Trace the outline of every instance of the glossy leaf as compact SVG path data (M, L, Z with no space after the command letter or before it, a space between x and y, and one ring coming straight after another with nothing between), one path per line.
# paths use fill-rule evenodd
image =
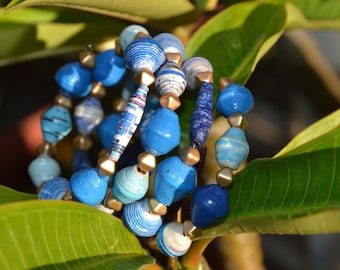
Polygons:
M119 219L82 204L74 202L56 201L34 201L6 204L0 205L0 233L1 237L0 248L0 269L96 269L113 269L113 266L126 267L114 269L135 269L146 263L150 263L154 260L145 254L136 237L127 230Z
M33 200L37 199L37 195L29 194L16 191L8 187L0 185L0 204L14 202L28 200Z

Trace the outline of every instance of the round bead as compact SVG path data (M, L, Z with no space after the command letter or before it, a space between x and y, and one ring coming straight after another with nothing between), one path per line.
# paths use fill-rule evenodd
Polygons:
M227 215L229 211L229 201L228 194L227 190L215 184L198 187L193 193L192 204L192 223L199 228L203 229L208 227L212 225Z
M184 53L185 51L184 46L182 42L176 35L169 33L162 33L153 37L156 42L158 42L158 43L163 50L165 54L170 53L179 53L184 59Z
M72 122L70 114L68 110L63 107L58 105L55 105L50 108L44 112L41 118L41 127L43 135L44 141L46 141L54 144L58 142L68 135L71 130L72 126Z
M60 175L61 171L60 167L56 160L45 154L40 154L38 157L31 162L28 168L28 172L33 182L36 187L39 187L43 182Z
M139 201L129 204L125 205L123 209L123 219L125 224L131 232L138 236L143 237L149 237L155 235L161 226L162 224L162 216L151 213L148 202L146 198Z
M230 128L216 141L215 146L216 156L216 160L218 164L221 168L228 167L234 170L238 168L247 157L249 153L249 146L245 134L243 130L239 128L234 128Z
M127 26L129 27L124 28L122 32L120 34L120 47L124 52L127 47L135 38L137 33L141 32L145 34L145 35L149 35L149 33L147 29L142 26L134 24L132 25Z
M219 113L226 117L227 117L235 113L247 114L254 104L254 100L252 95L250 91L245 87L241 85L234 83L230 83L224 88L220 92L217 97L216 104L216 108Z
M94 206L102 202L105 197L108 185L108 180L107 176L100 175L96 168L90 168L75 172L72 176L70 180L72 194L74 198L81 202L89 205Z
M55 75L55 79L60 88L61 94L69 98L80 97L86 96L90 93L92 86L92 78L91 71L82 66L79 62L72 62L62 67L57 71Z
M191 245L192 241L190 238L184 235L183 224L176 222L171 222L163 225L160 229L157 235L156 242L157 246L161 252L165 255L172 257L178 257L183 255L187 252Z
M124 204L128 204L143 198L146 193L148 189L149 183L149 174L139 171L137 165L133 165L135 166L130 166L123 169L117 172L115 176L113 190L113 194L116 199Z
M154 198L161 203L165 205L169 206L175 202L181 200L195 189L197 180L197 176L196 169L190 166L185 164L177 155L172 157L168 157L157 165L155 174L154 179Z
M66 191L70 189L70 184L68 180L62 177L55 177L45 182L42 186L38 194L38 199L41 200L46 200L50 199L55 200L61 200L64 195Z
M126 69L124 61L122 57L116 54L115 50L111 49L103 52L96 55L95 66L92 72L95 81L102 83L106 87L112 86L120 82L123 78L125 74Z
M178 145L180 141L180 125L178 115L173 111L167 108L161 107L144 120L140 126L140 138L145 150L156 156L163 155L168 153Z
M185 74L186 74L188 86L191 89L196 89L197 85L197 80L196 76L198 73L210 71L211 73L213 70L213 68L210 62L206 59L202 57L193 57L186 60L183 64L183 69Z
M117 113L113 113L106 117L98 126L96 130L100 140L104 148L108 150L109 149L117 126L120 118L120 115Z
M151 71L153 74L165 61L165 55L162 49L152 38L148 37L141 37L131 42L124 52L124 57L127 67L135 73L136 73L144 69Z

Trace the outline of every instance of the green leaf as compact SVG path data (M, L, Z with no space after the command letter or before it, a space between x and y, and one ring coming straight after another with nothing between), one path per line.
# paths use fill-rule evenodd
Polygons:
M16 191L8 187L0 185L0 204L14 202L28 200L33 200L37 199L37 195L29 194Z
M135 236L127 230L120 220L110 215L101 212L96 209L76 202L56 201L28 201L18 203L4 204L0 206L0 233L1 237L0 248L0 269L102 269L112 269L118 264L127 269L135 269L146 263L150 263L154 260L145 254L144 250Z

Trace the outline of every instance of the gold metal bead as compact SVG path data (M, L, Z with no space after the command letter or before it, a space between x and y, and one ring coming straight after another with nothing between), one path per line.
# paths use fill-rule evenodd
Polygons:
M72 103L71 99L68 98L64 96L60 95L56 95L55 100L55 104L59 105L67 109L71 109L72 107Z
M148 172L152 170L156 167L156 157L152 154L147 152L143 152L138 155L138 167L141 171L146 172Z
M190 220L187 220L183 222L183 227L184 235L190 238L191 239L201 236L202 232L201 229L200 229L194 225L192 223Z
M203 72L199 72L197 75L196 73L196 81L197 87L200 87L201 83L204 82L213 83L213 72L211 71L207 71Z
M176 94L172 92L167 92L169 93L165 93L164 95L159 98L159 102L161 106L169 109L174 111L175 110L181 106L181 102L177 95Z
M232 127L243 128L245 125L247 121L243 114L238 112L231 115L227 118L228 120L229 125Z
M123 204L116 199L115 199L113 195L112 190L109 190L106 197L104 201L104 205L111 209L112 209L117 212L121 210L123 206Z
M167 206L157 201L156 199L152 198L147 202L149 203L150 211L154 214L164 216L162 215L166 215L167 211Z
M232 184L233 180L233 174L231 169L226 167L224 168L223 168L216 173L216 179L218 184L223 187L228 187Z
M115 172L116 162L113 160L107 157L102 157L98 159L98 164L97 166L100 173L106 176L110 176L111 175Z
M135 74L133 78L134 78L134 81L138 84L142 84L148 86L149 86L154 83L155 79L155 78L154 74L150 71L146 69L143 69Z
M50 156L54 156L56 153L56 149L54 144L48 142L44 142L39 145L38 144L37 150L39 154L46 154Z
M200 161L200 153L198 149L190 146L184 148L179 151L179 156L182 161L186 164L190 166L192 166L196 164Z
M79 54L79 61L81 65L89 69L93 69L95 65L95 53L93 51L85 50Z
M65 193L62 198L62 200L71 201L73 200L72 193L70 189L68 189Z
M105 157L106 159L108 152L108 150L107 150L105 148L101 149L98 153L98 156L97 154L98 160L100 158L104 158Z
M120 40L118 37L115 41L115 51L117 55L123 55L123 52L120 45Z
M176 63L179 66L181 66L182 62L182 55L179 53L166 53L166 59L167 61Z
M149 37L151 36L144 32L140 32L136 33L136 34L134 38L134 40L135 40L142 37Z
M91 96L95 97L96 98L101 98L105 97L106 93L106 89L105 88L100 82L95 82L97 83L94 83L92 88L91 91Z
M73 144L76 149L87 150L91 148L92 146L92 141L90 137L84 134L78 134L73 140Z
M113 109L117 112L122 112L126 106L127 102L123 99L121 98L119 98L113 102Z
M223 77L222 77L219 82L219 90L221 90L227 86L228 84L236 82L232 79Z

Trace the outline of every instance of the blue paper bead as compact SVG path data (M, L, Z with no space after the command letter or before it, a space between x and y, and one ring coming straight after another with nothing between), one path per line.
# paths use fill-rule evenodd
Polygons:
M92 74L95 81L102 83L105 87L109 87L114 85L118 83L122 80L125 75L126 68L123 57L116 54L115 50L111 49L112 50L107 50L103 52L96 55L95 62L95 66L92 71Z
M60 88L60 93L65 96L69 98L81 97L85 96L89 94L92 88L92 78L91 71L82 66L79 62L72 62L62 67L57 71L55 75L55 79Z
M210 62L206 59L202 57L194 57L190 58L184 62L182 67L187 78L188 89L196 89L197 85L196 84L196 76L198 73L210 71L211 73L213 70L213 68Z
M133 165L125 168L121 170L116 174L114 179L113 194L115 198L119 201L124 204L128 204L143 198L146 193L148 189L149 183L149 177L148 173L144 173L139 171L137 165Z
M38 195L38 199L41 200L61 200L63 196L70 188L70 184L68 180L62 177L55 177L45 182L40 189Z
M60 167L57 161L46 154L40 154L38 157L31 162L28 168L28 172L32 180L32 181L36 187L39 187L43 182L60 175L61 171Z
M104 116L103 110L101 104L99 100L93 97L88 97L85 99L79 104L75 107L74 113L75 119L75 123L77 127L78 132L84 134L90 134L97 126L102 120Z
M193 193L192 204L192 223L197 227L203 229L208 227L212 225L221 219L227 216L229 212L229 199L227 190L215 184L198 187Z
M113 113L108 116L102 120L100 124L98 125L96 130L98 134L100 140L104 148L108 150L110 147L116 129L120 118L120 115L117 113Z
M252 95L250 91L245 87L239 84L235 83L230 83L224 88L220 92L217 97L216 104L216 108L219 113L226 117L227 117L235 113L247 114L254 104L254 100Z
M157 233L162 224L162 218L160 215L152 214L148 204L148 199L145 198L139 201L130 204L124 205L123 212L123 220L128 229L136 235L142 237L151 237Z
M242 129L238 128L231 127L217 140L215 144L216 156L216 160L218 164L221 168L226 167L234 170L238 168L247 157L249 153L249 146L244 132Z
M161 33L153 37L154 39L160 46L163 50L165 54L170 53L179 53L182 57L183 60L184 58L184 53L185 51L184 46L182 42L176 35L169 33Z
M90 168L75 172L72 176L70 180L72 194L74 198L81 202L89 205L94 206L102 202L106 195L108 184L108 177L100 174L96 168Z
M87 169L92 167L89 156L87 151L82 149L75 149L73 155L73 172L75 172L83 169Z
M163 155L168 153L178 145L180 141L180 125L178 115L173 111L167 108L163 107L159 108L147 118L143 121L140 127L140 138L145 150L151 153L156 156Z
M136 90L138 87L138 86L134 80L133 78L134 74L130 73L130 74L122 90L121 96L123 100L128 101L132 95Z
M153 113L159 108L160 108L160 105L158 97L154 95L152 95L147 97L146 105L144 111L144 113L142 121L143 121Z
M147 69L153 73L166 61L165 55L162 49L152 38L148 37L141 37L131 42L124 52L124 57L127 67L135 73L144 69Z
M67 109L63 107L58 105L54 105L44 112L41 118L41 127L44 141L49 142L54 144L58 142L68 135L72 128L72 122L70 114Z
M180 200L189 194L195 189L197 180L197 174L195 169L191 166L187 165L177 156L173 156L167 158L159 163L156 168L154 179L154 196L156 200L165 205L169 206L175 202Z
M135 39L136 34L140 32L146 34L144 35L149 35L149 33L147 29L142 26L134 24L132 25L130 25L123 29L121 33L120 34L120 46L123 51L125 51L125 50L130 43Z

